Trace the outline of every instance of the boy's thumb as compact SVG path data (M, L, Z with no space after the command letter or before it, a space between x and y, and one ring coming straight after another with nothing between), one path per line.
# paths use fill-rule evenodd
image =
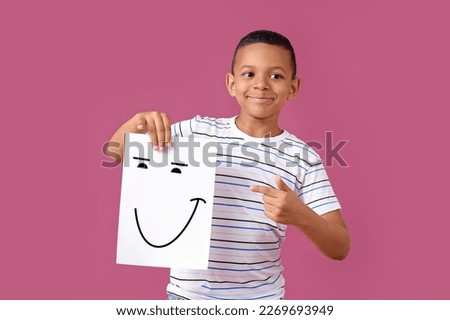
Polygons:
M138 130L146 130L146 128L145 121L142 119L140 119L138 120L136 125Z
M286 191L292 191L284 182L280 176L278 174L275 179L276 184L279 190Z

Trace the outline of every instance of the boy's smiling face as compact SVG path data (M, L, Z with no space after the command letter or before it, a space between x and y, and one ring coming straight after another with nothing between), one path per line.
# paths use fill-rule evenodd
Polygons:
M230 95L236 98L241 108L241 117L248 119L254 119L267 121L274 124L278 123L278 115L286 101L292 99L298 91L300 82L298 77L293 78L291 60L289 51L279 46L271 45L263 43L256 43L240 48L236 56L236 60L233 70L234 74L227 74L227 85Z

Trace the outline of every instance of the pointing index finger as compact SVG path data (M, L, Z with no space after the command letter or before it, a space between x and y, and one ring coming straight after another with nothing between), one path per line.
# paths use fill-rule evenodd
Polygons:
M251 185L250 188L251 191L263 194L264 195L271 196L275 196L277 192L277 190L273 188L265 186L257 185Z

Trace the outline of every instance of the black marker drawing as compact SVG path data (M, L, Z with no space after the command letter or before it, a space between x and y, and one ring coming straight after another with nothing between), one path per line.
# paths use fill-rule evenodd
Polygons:
M143 162L140 162L137 166L137 168L148 169L148 165ZM184 163L175 162L171 162L172 166L173 165L184 167L187 167L188 165ZM180 168L179 168L176 167L171 170L171 173L174 173L181 174L182 172ZM150 162L150 159L139 157L134 157L132 158L138 160L142 161L146 161Z
M133 157L133 159L141 160L146 161L150 161L150 159L138 157Z
M178 239L185 231L192 220L196 212L199 202L201 201L206 204L205 200L201 198L194 198L189 201L196 201L195 206L193 210L189 219L183 228L176 237L167 243L162 245L154 244L147 240L143 233L139 223L137 208L134 208L135 217L137 226L140 234L143 239L148 245L153 247L156 248L162 248L166 247L170 245Z
M176 167L171 170L171 173L174 173L181 174L182 172L180 168L179 168ZM184 163L171 162L172 165L182 166L183 167L187 167L188 165Z
M161 151L153 151L149 134L127 133L124 140L124 149L117 246L116 262L120 264L155 267L163 267L207 270L209 262L215 182L215 167L204 165L204 155L207 149L209 158L211 155L204 139L198 139L201 147L193 149L180 146L190 141L189 138L179 138L182 143Z
M139 168L148 169L148 167L145 163L141 162L140 162L137 167ZM133 157L133 159L144 161L146 161L150 162L150 159L138 157Z
M181 171L181 169L177 168L173 168L171 171L171 173L175 173L179 174L183 173Z
M171 163L172 165L176 165L180 166L187 167L188 165L184 163L172 162Z

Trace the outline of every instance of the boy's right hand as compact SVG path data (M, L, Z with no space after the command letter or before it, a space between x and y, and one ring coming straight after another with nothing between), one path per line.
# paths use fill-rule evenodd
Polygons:
M161 150L165 147L169 146L172 138L171 135L171 129L169 117L165 113L155 111L139 113L135 115L134 119L136 126L137 132L147 132L150 136L153 146L154 150Z

